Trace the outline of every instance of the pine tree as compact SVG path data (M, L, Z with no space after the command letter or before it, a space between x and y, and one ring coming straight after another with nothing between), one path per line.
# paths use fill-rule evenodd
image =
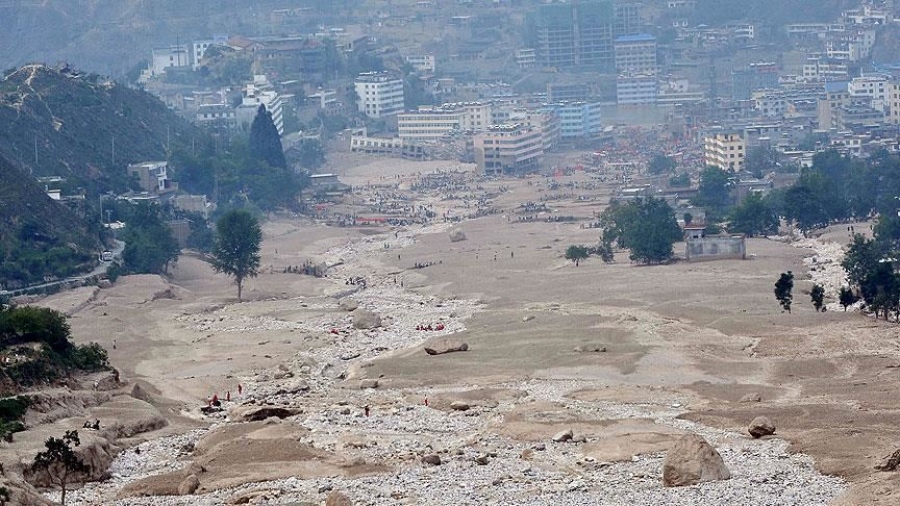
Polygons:
M267 111L264 105L260 105L256 115L251 125L249 145L252 156L267 163L269 166L277 168L287 168L287 165L282 146L280 136L272 118L271 112Z
M821 285L815 284L810 293L811 299L814 306L817 311L822 311L824 304L824 297L825 293L824 289Z

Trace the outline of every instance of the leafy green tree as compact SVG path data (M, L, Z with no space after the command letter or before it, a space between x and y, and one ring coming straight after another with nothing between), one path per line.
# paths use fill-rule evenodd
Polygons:
M652 175L668 174L674 172L677 166L677 164L674 158L661 154L656 154L650 161L648 165L648 173Z
M745 170L751 172L755 177L760 178L765 174L777 170L777 153L776 149L759 146L754 146L747 149L745 160Z
M302 168L309 169L318 169L325 161L325 152L321 142L317 139L304 139L301 143L298 149L298 157L297 161Z
M883 311L884 317L887 321L889 311L897 311L900 300L900 278L889 261L881 260L868 273L860 285L861 294L866 303L878 316L879 310Z
M715 210L720 210L724 208L729 204L730 180L730 176L729 172L714 166L707 166L701 171L700 176L698 200L699 205Z
M249 145L251 154L254 159L261 160L270 166L276 168L287 168L287 163L285 158L280 136L272 118L271 113L261 104L251 125Z
M682 232L675 219L672 208L662 199L649 198L642 201L633 201L623 205L613 205L606 209L601 217L601 221L604 227L603 234L604 239L610 241L615 240L619 246L630 250L629 258L633 261L645 263L658 263L670 260L674 256L673 244L682 238Z
M223 273L233 277L238 289L238 300L241 301L243 281L248 277L256 277L261 258L259 254L262 237L261 229L257 219L248 212L243 210L234 210L228 212L218 220L212 263L213 269L218 273Z
M674 187L682 188L683 187L689 187L691 183L690 176L686 173L683 173L672 176L669 180L669 186Z
M763 197L756 193L751 193L742 204L732 209L730 214L728 228L729 232L742 233L748 236L773 234L777 233L779 224L778 216Z
M811 230L818 227L828 225L829 217L823 203L823 198L811 187L800 184L795 184L786 191L784 197L784 207L785 218L795 223L804 236Z
M776 298L784 310L790 313L791 311L792 297L792 291L794 283L794 275L790 270L785 273L782 273L775 285L774 293Z
M45 442L46 450L37 454L32 465L32 469L37 472L46 472L51 483L59 487L61 491L61 503L65 506L67 488L68 484L80 481L91 469L73 449L81 444L77 430L70 430L61 438L48 438Z
M614 253L611 241L602 238L597 248L597 253L601 259L605 263L612 263L614 260Z
M589 250L587 247L580 245L570 245L567 249L565 253L565 258L572 261L577 267L580 261L588 258L589 254Z
M871 272L878 266L879 262L883 256L882 250L874 240L866 239L862 234L856 234L848 247L841 265L846 271L849 282L853 285L860 287L865 281Z
M821 311L824 305L824 299L825 293L824 289L821 285L815 284L812 288L810 294L812 303L817 311Z
M158 206L145 203L140 203L132 208L129 215L126 219L126 231L123 238L126 244L122 255L125 269L131 273L160 274L166 273L170 264L176 262L180 252L180 248L170 229L162 220L161 211Z
M70 328L64 315L51 309L31 306L21 306L19 307L9 307L0 311L0 345L7 346L23 343L34 342L43 343L56 353L64 354L72 349L73 345L69 340Z
M843 307L845 312L850 305L854 304L858 300L851 289L847 287L841 287L839 294L839 302Z

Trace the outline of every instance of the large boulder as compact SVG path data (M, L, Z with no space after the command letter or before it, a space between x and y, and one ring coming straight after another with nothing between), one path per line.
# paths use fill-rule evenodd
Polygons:
M344 310L350 312L356 310L359 306L359 302L353 299L346 298L339 301L339 307Z
M679 438L667 453L663 465L663 485L669 487L694 485L703 482L729 479L731 476L720 454L701 436L694 434L688 434Z
M553 435L552 440L554 442L560 443L561 442L566 442L572 440L574 435L572 429L565 429L567 430L560 431Z
M342 493L337 491L333 491L328 494L325 502L325 506L352 506L352 502L349 497Z
M353 326L357 329L370 329L379 327L382 325L381 318L379 315L371 311L357 307L352 313Z
M468 350L468 344L462 341L454 339L440 339L425 345L424 349L427 354L432 355L437 355L454 352L463 352Z
M457 229L450 232L449 237L451 242L456 243L454 242L459 242L467 240L466 234L461 230Z
M192 474L187 477L179 484L177 492L178 492L178 495L191 495L198 489L200 484L199 479L196 475Z
M773 435L776 429L775 425L771 420L764 416L758 416L751 422L748 428L749 434L754 438L759 438L763 436Z
M302 410L286 406L238 406L229 411L229 417L236 422L241 422L262 421L272 417L282 419L302 413Z

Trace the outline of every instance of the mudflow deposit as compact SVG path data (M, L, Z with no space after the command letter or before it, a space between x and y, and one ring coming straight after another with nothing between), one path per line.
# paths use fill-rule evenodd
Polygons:
M593 256L577 266L563 257L569 244L597 244L599 230L588 225L605 206L615 188L595 175L479 180L469 165L358 159L340 175L355 191L320 220L276 215L264 224L261 273L246 283L243 302L237 302L235 285L193 255L183 254L169 276L128 276L105 288L79 288L36 302L68 313L76 341L104 344L121 376L88 378L59 391L44 392L45 402L27 419L31 429L2 446L4 470L13 481L49 436L80 428L83 454L94 466L94 481L67 494L71 505L361 504L698 505L729 504L803 505L900 504L897 474L873 469L899 445L897 326L836 305L847 226L838 226L810 240L748 238L746 259L639 266L620 250L610 265ZM427 223L334 225L341 214L419 216L433 212ZM787 269L796 274L794 311L783 313L773 296L774 281ZM827 288L828 312L816 313L807 294L814 280ZM323 278L292 272L305 264L327 269ZM215 394L223 409L200 411ZM85 420L98 420L100 431L81 429ZM31 502L60 499L57 490Z

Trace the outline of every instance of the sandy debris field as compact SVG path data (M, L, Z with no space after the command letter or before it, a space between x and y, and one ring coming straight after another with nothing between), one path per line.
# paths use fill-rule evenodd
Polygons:
M897 504L896 475L872 469L898 445L896 381L900 375L896 326L835 305L842 277L839 263L846 237L840 226L806 241L747 239L748 259L647 266L632 265L623 250L610 265L593 257L577 266L562 257L569 244L596 244L600 231L587 226L612 195L612 184L580 171L571 176L475 180L471 166L369 159L341 172L354 186L355 209L429 209L436 215L428 224L333 227L305 218L277 215L265 224L261 275L246 282L243 302L237 302L235 287L197 258L184 254L168 278L131 275L104 289L83 289L50 297L40 303L69 312L76 341L103 343L126 384L110 395L133 396L138 384L144 415L165 417L166 427L121 437L109 479L69 493L70 504L175 505L324 503L328 494L343 493L356 504ZM663 458L676 439L684 433L700 434L719 450L732 478L688 487L666 488L661 481ZM771 293L779 272L796 273L794 311L783 313ZM745 430L761 414L777 424L776 435L752 440ZM814 280L826 286L829 311L817 314L807 296ZM469 183L450 188L425 184L435 172L459 172ZM102 405L53 422L46 431L75 428ZM324 279L284 271L307 261L329 266ZM222 412L203 415L198 409L213 392L226 401ZM466 342L467 351L433 355L424 350ZM45 432L9 446L23 455ZM177 495L186 481L196 481L192 496ZM569 442L553 442L554 436L571 429ZM425 456L438 456L440 466L422 463ZM449 239L460 230L465 240Z

